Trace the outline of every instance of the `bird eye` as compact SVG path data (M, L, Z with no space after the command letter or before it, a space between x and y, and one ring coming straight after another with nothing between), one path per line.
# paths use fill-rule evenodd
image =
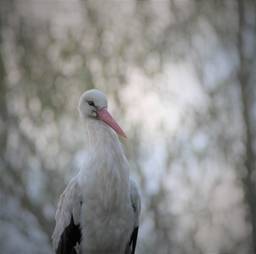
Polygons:
M95 108L95 105L93 101L87 101L87 102L90 106L94 106Z

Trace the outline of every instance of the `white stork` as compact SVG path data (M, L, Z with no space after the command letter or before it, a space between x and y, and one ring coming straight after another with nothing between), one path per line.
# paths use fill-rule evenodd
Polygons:
M85 132L88 139L88 159L79 172L69 183L60 197L55 218L56 224L52 238L55 252L59 254L134 254L135 250L139 225L140 203L140 197L136 184L130 179L128 163L117 135L126 136L124 132L115 121L107 110L107 100L104 94L100 90L93 89L82 94L79 101L79 111L81 116L84 120Z

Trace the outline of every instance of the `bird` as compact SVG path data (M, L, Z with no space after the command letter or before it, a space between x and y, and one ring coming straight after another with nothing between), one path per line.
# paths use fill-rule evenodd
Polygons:
M131 177L129 173L129 164L122 147L119 137L127 138L127 136L108 111L108 103L105 94L99 90L95 89L91 89L83 93L79 99L78 108L81 117L87 144L87 158L77 174L70 181L67 185L58 202L55 218L56 224L52 235L53 247L56 254L134 254L135 252L139 227L139 220L141 208L141 199L139 190L137 185Z

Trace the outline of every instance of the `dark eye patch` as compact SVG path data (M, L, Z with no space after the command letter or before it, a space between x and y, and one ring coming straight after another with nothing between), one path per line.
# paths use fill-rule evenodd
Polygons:
M93 101L87 101L87 102L90 106L94 106L95 108L95 105Z

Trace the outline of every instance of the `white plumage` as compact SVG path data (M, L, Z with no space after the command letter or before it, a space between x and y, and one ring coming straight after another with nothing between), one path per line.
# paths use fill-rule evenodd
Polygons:
M79 110L84 122L88 145L88 158L76 177L72 179L61 196L58 205L56 216L56 224L53 236L53 246L57 253L67 254L69 253L92 254L127 254L134 253L136 244L139 223L140 205L140 196L135 182L130 179L128 163L117 135L112 129L114 129L119 135L126 136L122 130L107 111L107 101L104 94L97 90L91 90L84 93L81 97L79 104Z

